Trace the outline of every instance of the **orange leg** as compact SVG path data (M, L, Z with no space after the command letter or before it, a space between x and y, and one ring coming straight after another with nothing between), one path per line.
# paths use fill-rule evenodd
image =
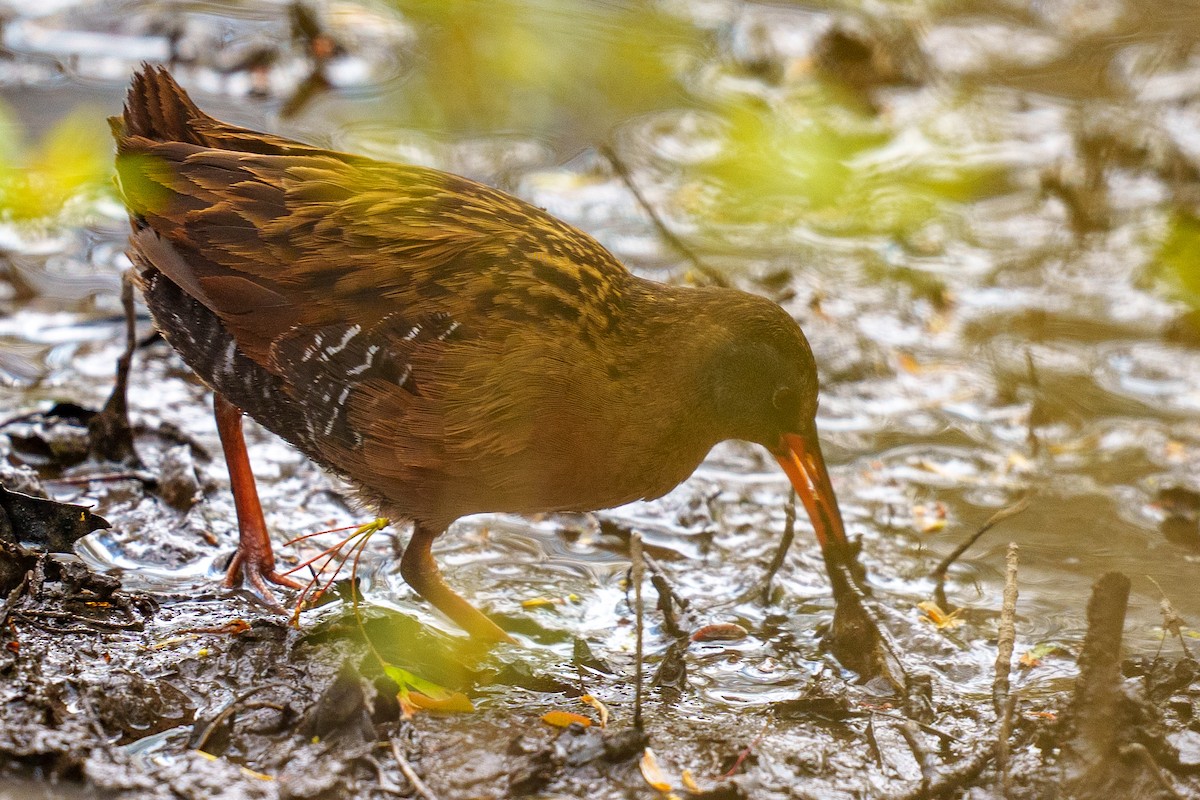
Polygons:
M414 528L411 539L404 552L401 564L401 576L420 595L472 636L481 640L493 642L514 642L512 638L492 621L448 586L443 579L431 552L431 546L437 534L430 533L418 524Z
M214 394L214 409L218 430L227 464L239 526L239 544L235 555L228 568L224 582L225 586L231 588L239 584L242 577L268 602L277 606L267 582L298 590L301 585L276 571L273 551L257 492L242 431L242 411L219 394Z

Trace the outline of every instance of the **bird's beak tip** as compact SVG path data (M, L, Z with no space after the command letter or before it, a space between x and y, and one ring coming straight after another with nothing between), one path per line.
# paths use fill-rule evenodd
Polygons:
M813 525L818 539L823 549L833 545L839 546L848 545L843 523L837 501L820 448L815 430L811 432L783 434L776 448L772 449L772 453L779 462L802 501Z

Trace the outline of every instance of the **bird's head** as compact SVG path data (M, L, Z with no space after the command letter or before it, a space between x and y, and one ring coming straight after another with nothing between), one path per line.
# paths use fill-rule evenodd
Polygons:
M815 421L818 403L818 375L812 351L799 325L779 306L763 298L725 289L726 296L720 304L714 304L716 338L712 340L699 377L701 394L718 438L747 440L763 445L778 460L803 502L823 549L847 544L842 518L820 449Z

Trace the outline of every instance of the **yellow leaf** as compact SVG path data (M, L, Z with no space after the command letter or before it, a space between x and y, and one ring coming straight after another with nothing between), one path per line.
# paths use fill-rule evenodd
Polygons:
M960 609L948 614L941 609L934 601L922 601L916 605L925 613L927 619L933 623L940 630L952 630L962 625L963 621L960 617Z
M425 710L460 713L474 712L474 707L470 700L460 692L454 692L442 697L433 697L411 690L408 694L408 700L414 707Z
M600 728L606 728L609 718L609 711L605 705L599 700L590 694L586 694L581 697L581 701L589 705L596 710L600 717Z
M546 713L541 717L542 721L552 726L564 728L576 723L588 728L594 723L588 718L576 713L558 710L553 710Z
M908 353L902 352L898 356L898 363L901 369L910 374L921 374L924 370L921 365L914 356Z
M1069 655L1068 651L1060 645L1052 642L1045 642L1037 644L1021 655L1018 662L1021 668L1029 669L1037 667L1041 665L1044 658L1054 654Z
M240 770L243 775L250 778L262 781L273 781L276 779L273 776L253 770L245 767L241 767Z
M409 719L419 710L446 712L467 713L474 711L474 706L468 698L460 692L453 691L415 675L407 670L389 664L384 667L385 674L398 686L397 700L405 719Z
M937 502L931 507L920 505L914 506L912 510L914 526L920 533L934 533L943 530L947 523L947 509L943 503ZM932 469L930 471L937 471Z
M1158 254L1159 271L1167 273L1163 276L1173 285L1181 299L1189 303L1195 308L1200 308L1200 270L1196 266L1200 261L1200 219L1185 211L1177 211L1171 221L1169 229Z
M664 775L658 763L657 758L653 750L647 746L640 761L639 766L643 777L650 786L660 792L671 792L672 784Z

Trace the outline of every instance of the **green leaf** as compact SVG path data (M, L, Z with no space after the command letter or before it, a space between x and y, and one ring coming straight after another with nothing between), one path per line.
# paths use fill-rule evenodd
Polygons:
M59 121L36 147L22 147L15 123L4 109L0 109L0 129L12 129L15 133L1 137L7 141L0 148L0 216L18 220L35 220L59 214L73 200L110 186L111 162L111 142L101 114L96 110L80 109Z
M1158 271L1171 286L1179 297L1196 308L1200 308L1200 219L1184 211L1177 211L1174 215L1158 254Z

